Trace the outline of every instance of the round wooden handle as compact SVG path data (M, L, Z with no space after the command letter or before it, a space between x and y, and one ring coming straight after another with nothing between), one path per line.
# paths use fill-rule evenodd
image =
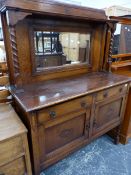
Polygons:
M51 118L55 118L56 116L56 112L54 111L50 111L49 114Z
M123 90L122 86L119 90L119 92L122 92Z
M85 102L81 102L81 107L83 108L87 108L89 105Z
M82 108L86 108L90 107L90 103L89 105L87 102L83 101L81 102L81 106Z
M105 99L108 95L108 92L104 92L104 94L103 95Z

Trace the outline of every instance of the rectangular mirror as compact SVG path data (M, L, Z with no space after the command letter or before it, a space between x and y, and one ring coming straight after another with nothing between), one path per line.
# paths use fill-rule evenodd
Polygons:
M91 35L89 34L78 33L64 32L60 32L40 31L36 31L35 29L34 34L34 39L35 59L35 71L39 72L50 68L62 66L67 66L76 64L80 64L84 63L89 64L90 60L90 51L91 39Z

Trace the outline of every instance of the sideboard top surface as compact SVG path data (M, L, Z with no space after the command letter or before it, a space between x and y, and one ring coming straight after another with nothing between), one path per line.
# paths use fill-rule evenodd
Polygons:
M30 112L34 110L42 109L42 108L56 104L82 96L95 92L114 86L125 83L129 82L131 79L124 76L112 74L113 73L98 72L100 73L95 73L83 74L76 77L71 77L69 78L59 79L47 81L35 83L34 84L24 85L20 87L15 88L11 87L10 90L12 94L15 98L20 104L26 112Z
M87 19L94 20L105 21L107 20L107 16L105 14L104 10L89 8L85 7L81 7L77 5L73 5L65 3L63 3L51 0L2 0L0 3L0 10L1 12L5 12L7 10L12 10L24 12L28 12L38 14L46 14L71 17Z

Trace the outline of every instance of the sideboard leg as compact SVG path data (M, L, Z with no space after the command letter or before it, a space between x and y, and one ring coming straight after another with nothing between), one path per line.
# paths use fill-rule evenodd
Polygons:
M125 145L126 144L128 143L128 137L124 135L121 135L120 133L120 143Z
M120 125L116 127L116 131L115 135L114 142L116 145L120 143L120 129L121 129Z

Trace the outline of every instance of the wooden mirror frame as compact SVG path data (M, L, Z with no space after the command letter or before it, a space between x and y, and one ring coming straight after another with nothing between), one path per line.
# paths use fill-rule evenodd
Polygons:
M75 70L83 68L91 69L92 67L92 63L91 54L93 46L92 42L94 34L93 28L87 23L86 25L84 24L80 24L83 26L79 27L78 25L80 25L76 22L70 23L66 21L58 21L60 20L55 21L55 25L52 23L54 23L53 20L41 20L43 19L36 21L34 25L34 23L30 26L29 31L30 39L31 53L32 71L33 76L43 74L47 74L59 72ZM37 30L42 31L55 31L70 32L86 34L90 34L90 54L89 63L85 62L86 63L80 63L72 65L64 65L56 67L54 67L44 68L46 69L39 72L36 71L35 58L34 40L34 37L33 32Z
M39 2L29 1L21 3L20 1L16 0L14 4L7 0L5 8L1 8L1 13L2 23L4 31L4 40L6 44L6 48L8 64L9 68L10 80L11 85L20 86L24 84L42 81L66 77L71 76L75 76L79 74L91 72L96 72L102 70L108 70L109 61L109 51L111 48L110 44L110 40L112 36L113 25L112 21L108 21L104 11L100 10L77 6L64 4L45 1ZM68 24L68 27L75 29L78 33L78 29L82 30L83 27L87 29L89 27L92 34L91 45L91 64L74 65L60 69L43 72L39 74L33 74L32 57L31 45L30 36L31 34L30 27L39 24L43 21L42 19L46 20L46 24L50 24L50 26L58 25L59 27L63 27ZM33 21L30 21L32 17Z
M90 69L92 68L91 51L92 45L92 37L94 34L94 32L89 29L85 28L85 26L82 28L81 29L76 26L74 28L70 25L65 26L65 25L64 21L63 23L61 22L58 26L57 24L53 25L50 25L43 22L45 21L41 21L41 24L37 24L30 26L29 30L31 51L31 55L32 69L32 73L35 77L35 75L46 74L58 72L69 71L73 69L73 70L81 68L85 68ZM75 33L86 34L86 33L90 35L90 51L89 56L90 54L89 63L85 62L86 63L80 63L72 65L64 65L56 67L50 67L46 68L39 72L36 71L35 57L34 40L34 31L37 31L35 30L42 31L47 31L68 32ZM51 21L49 20L48 22L48 20L45 22L50 23ZM53 21L52 22L53 24Z

